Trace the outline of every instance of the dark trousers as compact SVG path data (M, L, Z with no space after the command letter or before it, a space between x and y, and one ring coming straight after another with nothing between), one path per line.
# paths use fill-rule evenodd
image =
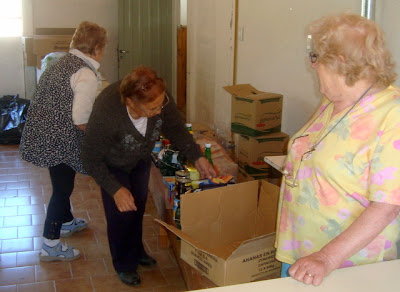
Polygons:
M70 199L74 186L75 172L72 168L65 164L61 164L49 168L49 171L53 189L52 196L49 203L44 227L43 236L48 239L60 239L60 232L62 223L69 222L74 218L71 212Z
M150 170L150 160L148 161L140 161L134 169L129 173L123 171L117 168L109 167L110 171L120 183L132 193L138 211L120 212L118 209L112 196L102 189L102 197L106 215L108 239L114 267L117 272L127 272L136 271L140 259L145 253L142 238L142 225L148 191L148 185Z

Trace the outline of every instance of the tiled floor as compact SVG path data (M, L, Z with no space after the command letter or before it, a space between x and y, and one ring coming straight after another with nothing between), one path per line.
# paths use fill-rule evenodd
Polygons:
M154 268L138 268L142 281L141 286L133 288L122 284L113 269L106 235L106 223L99 188L92 178L82 175L77 175L74 192L71 198L74 216L89 219L89 228L62 241L81 250L82 254L81 258L75 261L46 263L39 262L38 255L42 241L42 234L47 204L51 194L51 185L47 169L41 169L21 160L18 151L18 146L12 146L0 145L0 291L38 291L42 292L53 291L113 291L186 291L186 287L174 257L171 249L159 249L156 231L158 226L153 221L155 209L149 197L144 223L144 237L145 247L150 255L157 259L158 263Z

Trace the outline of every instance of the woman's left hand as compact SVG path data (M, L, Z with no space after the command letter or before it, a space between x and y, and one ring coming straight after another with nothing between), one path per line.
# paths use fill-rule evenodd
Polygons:
M212 165L211 165L205 157L200 157L199 159L195 161L195 166L198 171L199 171L201 178L212 179L210 178L216 177L216 172Z
M328 276L332 271L336 269L335 265L330 257L323 252L320 251L299 259L290 267L289 272L290 276L295 279L306 284L312 284L316 287L322 283L324 277Z

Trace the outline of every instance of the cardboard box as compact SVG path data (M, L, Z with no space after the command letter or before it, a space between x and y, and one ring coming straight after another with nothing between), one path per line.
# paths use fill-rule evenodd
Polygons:
M72 39L72 35L70 36L63 36L65 35L58 36L52 35L54 36L41 36L35 35L33 42L33 52L37 57L37 67L40 68L41 66L41 60L48 54L54 52L68 52L70 43Z
M59 36L53 35L45 36L39 35L35 35L34 38L33 49L33 53L39 55L43 54L45 55L52 52L64 52L69 51L69 46L72 39L72 35L70 36L62 36L64 35Z
M76 28L37 28L36 33L33 38L33 49L32 53L36 56L36 65L40 70L41 64L41 60L48 54L54 52L69 52L69 46Z
M22 37L23 47L24 55L26 62L26 66L36 66L37 64L37 59L36 55L33 52L33 37Z
M227 86L223 88L232 95L231 131L250 136L258 136L281 131L282 108L283 96L280 94L259 91L249 84L239 84L241 85Z
M181 219L182 231L160 220L156 220L161 224L181 238L181 258L194 268L219 286L245 283L274 274L279 274L281 263L275 260L275 250L274 246L276 218L279 194L279 187L264 181L252 181L195 193L187 194L181 197Z
M282 132L266 135L257 137L253 137L244 135L240 135L238 142L238 153L237 162L240 167L244 168L247 173L254 174L259 174L269 172L271 167L264 161L264 156L282 155L286 154L287 148L287 144L289 140L289 135Z

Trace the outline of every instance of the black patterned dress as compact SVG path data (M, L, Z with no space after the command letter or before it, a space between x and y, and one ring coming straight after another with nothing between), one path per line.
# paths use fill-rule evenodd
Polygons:
M83 67L90 67L84 60L72 54L67 54L49 67L45 71L41 77L36 91L28 112L26 124L22 136L20 144L20 152L23 159L37 166L49 168L63 163L69 166L77 172L85 173L80 158L80 149L84 134L73 122L72 117L72 107L74 94L70 84L71 76Z

